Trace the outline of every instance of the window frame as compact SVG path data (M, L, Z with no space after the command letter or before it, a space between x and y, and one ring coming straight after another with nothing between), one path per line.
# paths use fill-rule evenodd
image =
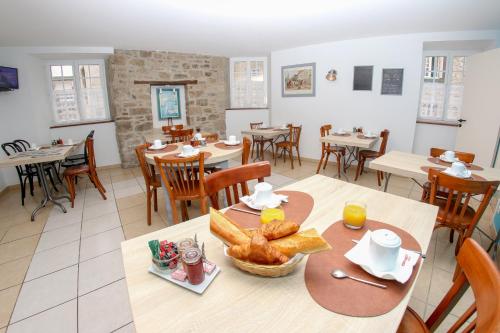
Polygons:
M109 105L105 62L103 59L77 59L73 60L51 60L46 62L46 69L48 84L49 96L51 100L52 112L52 126L59 126L81 124L92 122L104 122L112 120L111 118ZM74 85L75 85L77 105L80 116L80 121L57 121L55 100L53 92L51 66L66 66L71 65L73 69ZM82 116L83 107L80 94L81 90L81 81L79 69L79 65L99 65L101 83L101 87L103 90L103 99L105 111L105 117L101 119L93 118L95 119L85 119Z
M230 108L235 109L267 109L269 105L268 92L268 57L230 57L229 75L230 103ZM234 100L234 96L233 89L235 81L234 80L234 63L242 61L248 62L253 61L262 61L264 65L263 64L264 84L264 97L265 101L263 106L258 107L254 106L247 107L243 106L235 106L233 102ZM247 79L251 79L248 76Z

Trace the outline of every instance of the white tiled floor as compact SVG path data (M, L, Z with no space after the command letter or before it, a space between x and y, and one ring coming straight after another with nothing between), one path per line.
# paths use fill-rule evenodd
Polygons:
M84 180L79 181L75 208L69 208L66 215L57 208L43 210L34 223L29 222L29 214L38 198L30 199L25 208L19 206L18 192L6 194L0 201L0 206L10 208L10 213L0 208L0 333L8 326L8 332L134 332L121 255L120 244L123 240L167 227L169 223L166 218L163 193L159 193L159 212L153 214L153 222L151 226L146 225L146 207L143 178L138 169L116 169L100 171L100 178L107 190L107 201L103 200L98 191ZM434 233L424 265L409 304L422 316L428 317L450 285L455 262L453 254L454 244L448 243L448 230L439 230ZM291 170L288 163L279 162L274 166L272 176L266 179L277 188L314 174L317 164L304 161L302 166ZM391 193L418 200L420 199L420 189L410 180L393 176L389 189ZM446 321L454 319L473 301L470 291L457 306ZM374 173L366 173L358 180L357 184L378 189ZM188 212L191 218L199 215L198 204L194 201ZM329 165L323 173L330 176L335 175L335 165ZM352 180L354 170L350 170L348 176ZM238 165L236 161L230 161L230 165ZM475 238L482 240L476 233Z

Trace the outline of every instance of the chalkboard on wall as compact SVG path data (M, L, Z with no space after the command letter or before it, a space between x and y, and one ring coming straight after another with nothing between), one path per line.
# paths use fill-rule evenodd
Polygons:
M381 95L402 95L403 77L404 69L400 68L395 68L391 69L383 69L382 76L382 82Z
M373 66L354 66L354 71L353 90L372 90L372 88Z

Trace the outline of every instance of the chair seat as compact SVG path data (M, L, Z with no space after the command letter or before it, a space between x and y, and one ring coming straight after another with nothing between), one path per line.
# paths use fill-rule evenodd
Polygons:
M256 137L253 137L253 141L256 142L260 143L265 142L273 142L273 138Z
M449 193L448 189L442 186L438 186L437 193L436 195L439 197L447 197ZM426 193L430 194L431 190L431 183L429 182L427 182L422 185L423 189Z
M86 163L84 159L77 159L73 160L66 160L62 162L61 161L61 166L67 168L76 166L85 165Z
M346 150L346 148L345 147L335 146L325 147L325 152L336 153L340 153L345 154Z
M85 160L85 158L84 154L77 154L69 156L65 159L68 161L83 160Z
M65 169L63 175L66 176L71 176L80 174L89 173L90 171L89 166L87 165L80 165L78 166L73 166Z
M360 157L369 158L375 158L379 157L379 153L378 151L366 150L360 150L359 153Z
M425 333L430 332L421 318L414 310L409 307L407 308L402 319L397 331L397 333Z
M475 210L472 207L468 206L465 213L463 217L459 217L458 215L462 207L461 204L453 221L453 226L455 226L464 229L469 225L475 214ZM451 218L451 212L448 212L445 216L446 199L437 198L437 200L433 203L438 206L439 206L439 210L437 218L437 222L441 224L445 224L450 225L446 222ZM449 210L452 211L452 209Z
M277 143L276 142L276 146L281 148L284 147L286 147L284 148L291 146L289 145L295 146L296 144L296 143L288 141L281 141Z

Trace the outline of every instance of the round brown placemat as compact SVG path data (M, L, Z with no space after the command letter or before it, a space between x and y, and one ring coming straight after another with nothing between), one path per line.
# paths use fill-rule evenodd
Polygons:
M437 157L429 157L427 160L432 163L445 166L447 167L451 166L452 163L443 161ZM484 170L483 168L479 166L474 164L464 163L469 170L475 170L479 171Z
M313 299L322 307L336 313L358 317L369 317L382 315L390 311L398 305L408 292L415 279L421 260L415 265L410 278L404 285L394 280L386 280L377 278L367 273L359 266L349 261L344 255L355 245L351 239L359 240L368 229L373 230L382 228L392 230L400 236L403 248L421 251L417 241L407 232L394 226L373 220L367 220L365 227L360 230L347 229L340 220L329 227L322 235L331 246L332 250L320 252L309 256L306 266L304 275L306 286ZM347 274L363 279L388 285L386 290L349 279L335 279L330 274L334 268L343 269Z
M172 154L168 154L163 156L161 156L161 158L166 159L181 158L178 156L176 156L180 153L176 153ZM205 160L209 158L212 154L209 152L204 152Z
M229 150L241 149L242 148L242 144L241 143L237 145L227 145L223 142L218 142L220 143L216 143L214 146L220 149Z
M336 136L340 136L344 137L352 135L349 133L340 134L338 133L334 133L331 135Z
M357 138L362 139L375 139L378 137L367 137L362 134L358 134L357 137Z
M285 212L285 219L292 221L300 225L306 220L313 208L314 204L314 200L308 193L297 191L276 191L275 193L286 195L288 196L288 203L283 203L282 206ZM228 209L224 214L236 222L241 226L245 228L256 228L261 227L260 216L250 214ZM240 202L232 207L260 212L256 210L253 210L248 207L244 203Z
M438 167L434 167L422 166L420 169L425 172L428 173L429 169L434 169L443 171L447 168ZM485 181L487 180L483 177L476 174L471 174L471 177L466 179L471 179L477 181Z
M156 150L148 149L147 148L146 153L151 154L166 153L174 151L178 148L177 145L173 144L170 144L165 147L166 148Z

